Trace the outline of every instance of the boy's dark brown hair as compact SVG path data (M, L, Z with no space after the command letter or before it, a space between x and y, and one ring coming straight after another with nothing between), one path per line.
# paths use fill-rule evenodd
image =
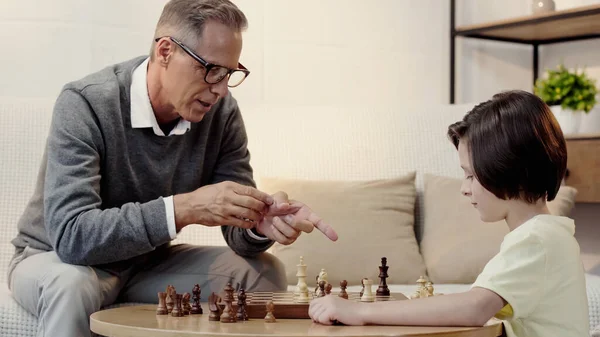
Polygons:
M457 149L460 141L467 141L474 174L482 186L501 199L519 199L532 203L543 197L549 201L554 200L566 171L567 155L566 143L562 131L549 107L539 97L524 91L514 90L496 94L491 99L476 106L460 121L448 126L448 136Z

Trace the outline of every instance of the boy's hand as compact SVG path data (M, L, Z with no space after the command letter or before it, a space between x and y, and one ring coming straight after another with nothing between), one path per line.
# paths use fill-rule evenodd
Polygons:
M347 325L365 325L364 315L363 313L367 306L367 304L363 304L341 298L335 295L326 295L326 296L318 298L312 300L309 307L309 315L314 322L327 325L332 325L335 321Z

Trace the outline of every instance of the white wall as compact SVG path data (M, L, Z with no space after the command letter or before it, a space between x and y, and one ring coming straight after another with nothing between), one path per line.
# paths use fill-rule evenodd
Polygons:
M65 82L76 79L112 63L147 52L153 33L153 28L165 1L161 0L104 0L100 1L84 0L34 0L30 1L12 0L0 0L0 39L2 46L0 56L0 96L55 96Z
M277 104L312 105L341 104L358 105L362 104L447 103L449 98L449 1L433 0L308 0L302 1L234 0L248 16L250 23L241 60L253 72L245 84L234 91L242 105ZM0 95L15 96L55 96L64 83L115 62L146 53L152 37L155 23L166 0L106 0L102 1L62 0L1 0L0 5L0 37L4 43L0 57ZM458 38L457 43L457 102L473 102L485 99L498 91L511 88L531 90L532 66L531 46ZM568 67L585 66L593 77L600 79L600 39L540 47L540 70L553 67L562 60ZM529 14L529 0L457 0L457 25L472 24ZM600 2L600 0L556 0L557 10Z

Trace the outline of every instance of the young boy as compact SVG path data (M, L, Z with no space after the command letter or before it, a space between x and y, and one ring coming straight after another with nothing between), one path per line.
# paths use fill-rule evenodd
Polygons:
M460 162L465 174L460 192L470 200L484 222L505 221L511 231L504 237L499 253L490 260L469 291L420 299L366 303L349 301L336 296L327 296L313 300L310 305L309 314L313 321L328 325L335 321L349 325L377 324L382 325L481 326L494 316L503 320L507 337L589 336L588 306L584 274L578 244L574 237L574 223L570 218L551 215L545 203L555 198L566 170L567 151L563 134L548 106L535 95L522 91L510 91L495 95L492 99L477 106L460 121L449 126L448 136L457 149Z

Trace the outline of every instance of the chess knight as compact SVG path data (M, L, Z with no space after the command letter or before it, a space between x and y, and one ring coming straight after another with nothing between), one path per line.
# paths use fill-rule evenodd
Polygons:
M325 287L327 287L328 281L328 275L325 269L321 269L321 270L316 278L317 283L317 287L315 289L315 294L316 294L319 288L319 283L322 281L326 282L325 283Z

